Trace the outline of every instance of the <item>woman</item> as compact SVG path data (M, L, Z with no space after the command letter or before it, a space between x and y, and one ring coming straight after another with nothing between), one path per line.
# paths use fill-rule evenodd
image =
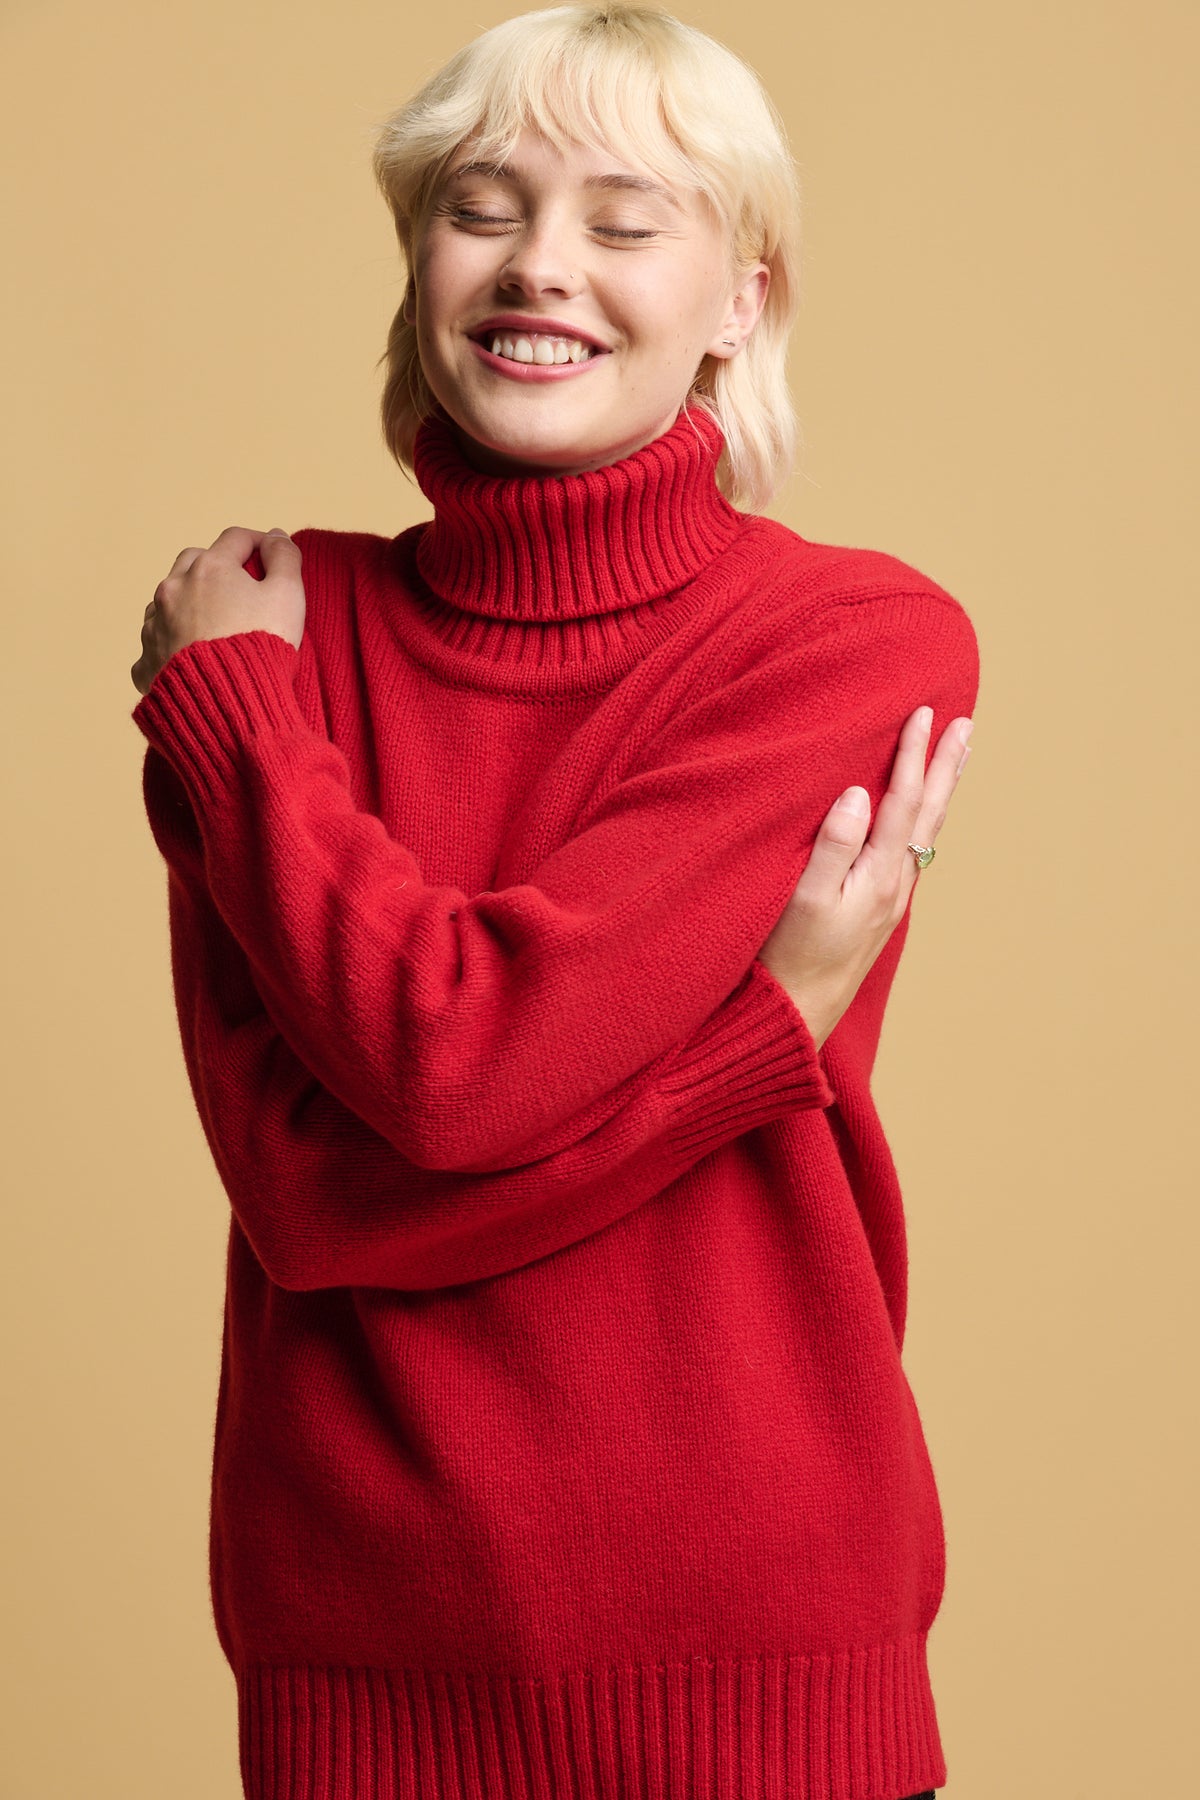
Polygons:
M148 816L168 865L175 991L189 1078L232 1208L210 1546L216 1630L237 1679L244 1791L257 1797L777 1796L889 1800L931 1790L946 1777L924 1653L945 1573L939 1500L902 1361L906 1280L902 1201L868 1082L912 898L961 769L978 676L975 633L956 599L886 553L814 544L756 512L786 470L794 433L783 362L795 301L794 189L780 129L755 77L724 48L657 11L584 6L526 14L479 36L381 129L375 162L411 273L389 344L384 432L433 505L434 518L398 534L230 529L179 556L148 609L135 680Z

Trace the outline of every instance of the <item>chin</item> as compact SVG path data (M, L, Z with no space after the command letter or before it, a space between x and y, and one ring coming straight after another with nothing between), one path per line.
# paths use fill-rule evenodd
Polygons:
M612 461L624 454L623 439L613 443L608 437L573 432L567 424L560 432L537 431L507 432L478 424L473 427L459 423L459 432L465 454L481 468L493 463L497 465L495 472L561 473L598 461ZM514 466L504 471L498 466L507 461Z

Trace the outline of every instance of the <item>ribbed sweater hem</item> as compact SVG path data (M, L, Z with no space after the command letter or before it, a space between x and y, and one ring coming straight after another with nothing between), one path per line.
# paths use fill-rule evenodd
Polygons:
M589 1667L540 1678L402 1668L251 1664L237 1670L240 1757L246 1800L862 1800L897 1800L943 1785L946 1772L926 1663L926 1633L836 1654L711 1658Z

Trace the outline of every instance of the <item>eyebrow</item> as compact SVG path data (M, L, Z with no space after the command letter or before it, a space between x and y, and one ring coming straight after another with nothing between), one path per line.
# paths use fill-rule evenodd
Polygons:
M588 189L633 190L663 199L678 211L684 210L676 195L667 187L651 178L622 172L613 172L588 176L582 184ZM472 174L482 174L491 178L519 183L526 179L520 170L512 163L494 164L476 161L463 164L448 172L445 178L446 182Z

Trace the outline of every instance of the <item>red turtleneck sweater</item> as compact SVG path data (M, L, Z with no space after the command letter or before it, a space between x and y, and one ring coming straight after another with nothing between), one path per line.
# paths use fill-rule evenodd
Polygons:
M187 1075L232 1210L210 1529L215 1626L237 1681L244 1791L259 1800L892 1800L944 1782L945 1768L924 1651L944 1586L944 1539L934 1476L901 1358L906 1306L906 1236L898 1181L869 1082L907 914L819 1056L796 1006L755 957L797 883L826 810L851 782L881 799L904 718L932 703L933 737L977 700L977 638L961 605L926 575L882 552L821 545L727 504L714 480L722 438L707 414L683 411L667 434L610 467L562 478L484 476L466 463L443 414L421 426L415 470L435 517L396 535L298 530L308 611L300 649L265 629L194 643L172 655L131 715L147 739L143 793L168 870L173 976Z

